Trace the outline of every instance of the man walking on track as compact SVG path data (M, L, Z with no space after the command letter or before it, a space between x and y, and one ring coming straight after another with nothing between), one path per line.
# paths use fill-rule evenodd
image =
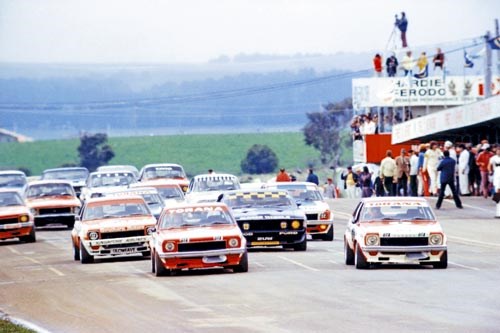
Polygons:
M446 186L448 185L451 189L454 201L457 208L463 208L462 204L457 192L454 181L455 169L456 165L456 161L451 158L448 149L443 152L444 157L439 164L437 170L441 171L440 178L441 186L440 188L438 200L436 204L436 209L440 209L445 193Z

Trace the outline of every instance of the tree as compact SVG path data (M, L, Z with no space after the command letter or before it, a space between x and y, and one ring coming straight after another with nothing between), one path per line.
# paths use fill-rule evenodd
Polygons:
M243 172L253 174L260 174L274 172L278 165L279 161L275 153L266 145L255 144L248 150L246 158L241 161L241 168Z
M96 170L99 166L107 164L115 155L111 147L107 143L107 135L104 133L98 133L94 134L84 133L80 138L80 145L78 149L80 160L80 166L85 167L91 172Z
M320 152L321 163L326 164L334 160L339 158L342 149L341 144L341 137L340 132L347 126L346 117L352 110L352 100L349 98L337 103L333 103L323 106L324 111L307 113L308 122L303 129L306 144L312 146Z

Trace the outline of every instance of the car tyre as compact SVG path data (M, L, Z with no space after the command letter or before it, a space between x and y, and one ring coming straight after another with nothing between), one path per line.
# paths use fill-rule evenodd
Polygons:
M334 239L334 230L333 226L331 226L328 232L324 235L322 235L322 240L327 241L333 241Z
M36 238L35 227L33 227L30 232L27 236L23 236L19 238L21 242L31 243L36 242Z
M151 255L151 251L144 251L143 253L142 251L142 256L146 258L149 258Z
M94 256L90 255L83 244L83 243L81 240L80 243L79 250L80 262L83 264L93 263L94 261Z
M348 265L354 265L355 258L354 252L349 246L347 240L344 239L344 254L345 264Z
M440 261L436 263L433 263L433 267L437 269L446 269L448 264L447 251L444 251L442 255L441 256Z
M152 273L156 273L156 268L155 255L154 251L151 251L151 271Z
M245 251L240 260L239 264L233 267L233 272L236 273L243 273L248 272L248 253Z
M75 261L79 261L80 259L80 252L78 247L72 242L74 255L74 259Z
M307 239L304 239L304 241L298 244L293 246L294 251L306 251L307 249Z
M369 267L369 265L366 260L366 259L361 250L361 248L356 242L354 260L356 268L359 269L365 269Z
M163 264L158 254L156 253L155 253L154 257L155 265L154 263L155 270L155 274L157 277L162 276L171 275L171 271L166 269Z

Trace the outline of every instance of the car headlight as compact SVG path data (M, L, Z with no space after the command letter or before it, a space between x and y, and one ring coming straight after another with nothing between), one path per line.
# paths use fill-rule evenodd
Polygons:
M297 229L300 228L300 224L301 225L300 221L296 220L292 221L291 225L293 229Z
M155 227L151 226L150 226L146 228L146 234L149 235L153 234L155 231Z
M165 243L164 244L164 248L165 252L170 252L174 251L175 247L175 244L172 242L167 242Z
M280 225L282 229L286 229L287 227L287 222L281 222Z
M228 243L229 245L229 247L234 248L239 246L239 239L235 238L231 238Z
M22 215L19 217L19 221L22 222L28 222L29 220L29 216L27 215Z
M429 238L429 243L432 245L441 245L443 242L443 235L441 234L431 234Z
M95 240L99 239L99 233L95 231L92 231L88 232L88 238L91 240Z
M248 223L243 223L243 229L245 230L249 230L250 228L250 224Z
M375 246L379 245L379 236L376 234L369 234L365 236L365 244L368 246Z
M320 215L320 219L322 220L326 220L330 219L330 214L332 213L328 210L327 210L321 214Z

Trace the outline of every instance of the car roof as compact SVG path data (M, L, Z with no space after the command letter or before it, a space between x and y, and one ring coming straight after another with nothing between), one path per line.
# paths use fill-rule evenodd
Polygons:
M234 175L230 174L216 173L212 173L214 174L203 174L197 175L192 179L196 181L202 180L217 179L229 179L233 180L234 179L238 180L238 177Z
M28 182L28 186L37 185L41 185L58 184L63 184L67 185L72 186L71 182L66 180L37 180L29 183Z
M25 177L26 177L26 174L24 172L17 170L2 170L4 171L0 171L0 175L10 175L8 174L17 175L21 175Z
M247 189L241 189L237 190L232 190L223 192L224 196L229 195L227 196L238 194L246 195L250 195L255 194L253 195L262 194L275 194L284 195L288 196L289 195L288 191L284 190L274 189L253 189L255 190Z
M141 196L137 195L127 195L122 197L120 196L106 196L102 197L90 198L86 200L86 205L93 203L118 202L130 201L131 202L140 201L144 202L144 200Z
M146 169L144 168L157 167L171 167L173 166L183 168L180 164L170 163L156 163L152 164L148 164L143 166L141 170Z
M102 175L112 174L115 173L119 173L132 174L130 175L134 176L134 173L130 170L120 169L122 170L116 170L98 171L91 172L89 176Z
M164 208L164 210L176 209L183 208L189 208L202 207L200 208L207 207L228 207L225 203L219 202L212 202L196 203L180 202Z
M158 190L156 188L152 187L132 187L134 188L130 188L123 190L119 190L108 193L105 195L124 194L128 195L133 194L137 194L141 192L145 194L158 194Z
M52 172L63 171L87 171L88 173L88 169L84 167L60 167L62 168L57 168L45 169L42 173Z

